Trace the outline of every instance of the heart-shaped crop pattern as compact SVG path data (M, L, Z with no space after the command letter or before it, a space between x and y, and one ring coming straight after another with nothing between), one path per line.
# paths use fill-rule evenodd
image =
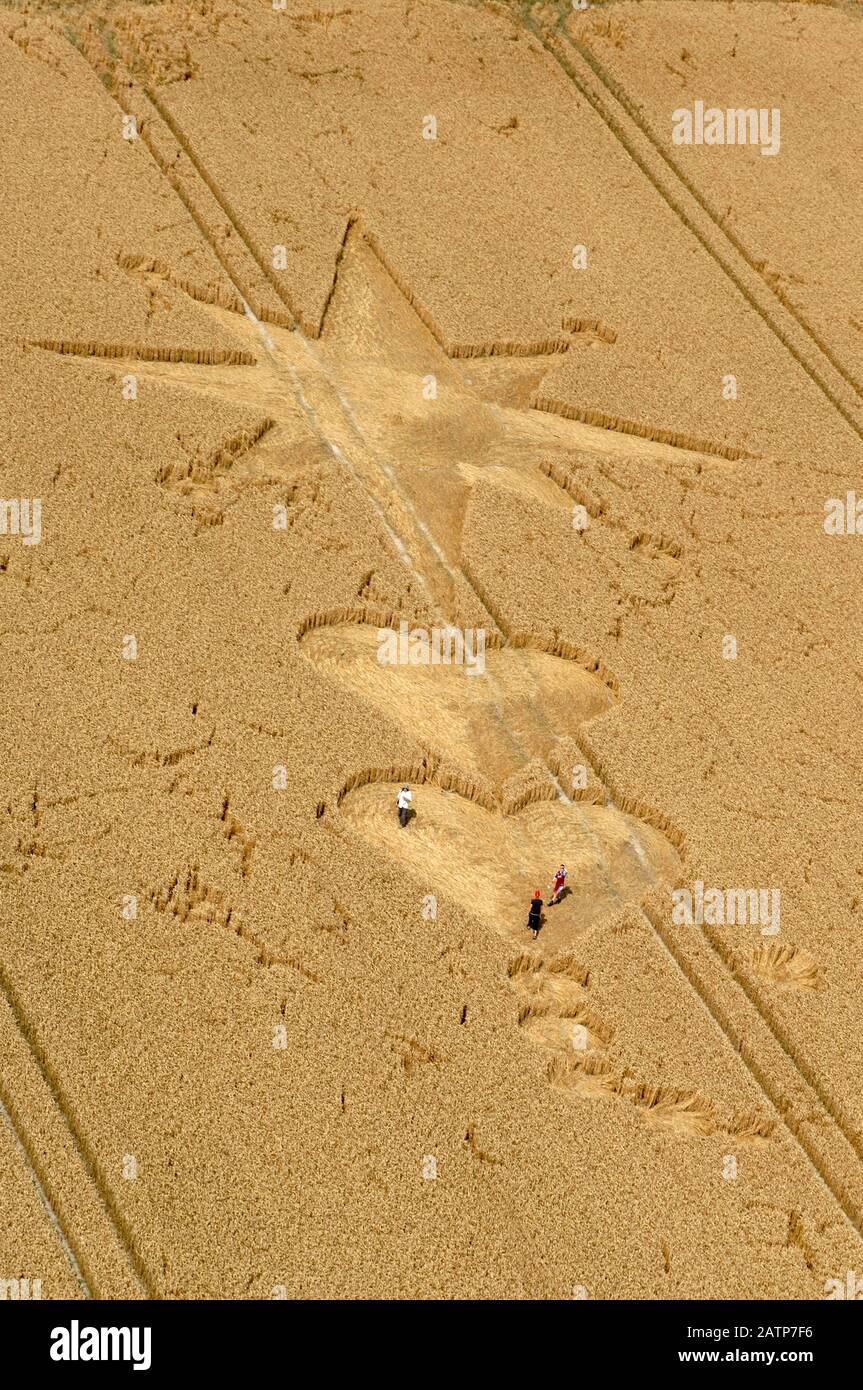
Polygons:
M331 802L319 805L319 816L331 815L390 862L400 865L416 886L416 905L441 898L459 905L512 943L508 980L519 999L517 1022L550 1055L548 1079L575 1095L624 1100L639 1109L648 1121L691 1136L723 1132L741 1138L764 1139L769 1129L759 1117L732 1114L695 1090L680 1090L639 1075L614 1046L615 1025L592 1004L589 942L592 934L661 885L680 878L684 838L648 808L619 805L591 768L578 740L579 727L610 709L618 695L615 677L586 653L528 636L502 639L497 631L477 662L477 634L465 633L462 661L435 660L432 634L393 614L359 611L316 615L300 628L297 639L306 658L411 738L423 753L412 765L359 768L350 773ZM528 904L537 887L545 900L543 924L536 940L528 924ZM403 825L397 813L398 790L406 781L413 788L409 820ZM552 904L552 875L562 862L567 866L567 890Z
M528 902L537 887L547 904L551 896L550 876L561 862L567 864L567 890L559 903L545 909L546 922L539 936L544 952L574 947L590 930L665 879L674 879L681 861L663 832L613 807L580 802L563 803L556 797L535 801L508 815L498 808L490 809L458 791L436 786L433 773L413 789L414 815L405 834L394 811L400 781L369 780L347 792L340 802L340 813L363 838L408 870L422 892L449 897L482 918L518 946L532 940L527 928Z
M544 650L538 640L497 641L477 659L477 641L464 643L474 663L435 662L419 638L429 633L391 615L380 614L377 626L366 614L320 616L299 634L305 656L399 727L423 750L417 766L357 770L346 779L337 797L338 811L362 836L405 867L429 892L449 895L485 917L514 942L524 940L528 901L538 886L546 902L551 896L550 878L559 864L567 864L569 882L562 900L549 909L543 941L560 950L662 881L676 878L680 865L679 851L662 829L618 806L584 761L576 739L580 726L613 706L615 678L584 655ZM400 782L415 785L409 826L400 826L395 807Z
M412 625L395 616L380 614L380 623L325 617L301 633L301 648L307 657L410 734L425 749L433 749L440 758L498 789L535 758L546 762L563 736L573 736L581 725L614 705L616 681L588 658L565 657L543 649L539 643L501 641L498 634L463 633L464 658L459 662L434 661L435 631Z

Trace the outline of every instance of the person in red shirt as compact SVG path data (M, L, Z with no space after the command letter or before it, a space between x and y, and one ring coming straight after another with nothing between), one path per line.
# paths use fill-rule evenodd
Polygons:
M553 883L551 897L548 905L556 905L560 900L565 886L567 873L565 866L562 864L556 872Z

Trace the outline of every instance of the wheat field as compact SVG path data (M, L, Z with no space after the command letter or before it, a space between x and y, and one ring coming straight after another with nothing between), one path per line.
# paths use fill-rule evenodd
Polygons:
M858 4L726 3L726 0L612 0L572 5L427 0L0 0L0 1288L39 1284L43 1299L468 1299L822 1298L826 1281L863 1266L863 1003L859 983L863 546L852 523L863 437L860 127L848 90L863 58ZM756 144L676 144L674 110L699 103L782 111L781 142L772 158ZM852 524L840 535L823 524L838 499ZM538 934L527 928L531 894L545 902ZM550 906L559 864L567 865L566 893ZM411 816L400 824L399 789L412 788Z

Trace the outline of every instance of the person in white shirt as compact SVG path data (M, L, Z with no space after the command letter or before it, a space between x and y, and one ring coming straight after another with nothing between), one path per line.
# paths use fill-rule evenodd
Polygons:
M412 794L407 784L401 788L397 798L397 802L399 822L403 829L407 826L409 817L412 798Z

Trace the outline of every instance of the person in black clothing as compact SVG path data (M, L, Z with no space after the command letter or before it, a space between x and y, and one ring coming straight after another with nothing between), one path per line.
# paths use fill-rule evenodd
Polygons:
M543 901L539 889L536 889L530 904L528 921L527 926L533 933L534 940L536 940L542 924L542 915Z

